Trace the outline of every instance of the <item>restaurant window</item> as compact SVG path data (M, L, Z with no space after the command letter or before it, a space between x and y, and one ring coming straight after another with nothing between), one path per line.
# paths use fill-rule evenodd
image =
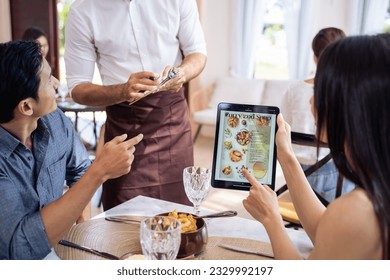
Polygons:
M67 83L66 82L66 77L64 57L65 45L66 40L65 35L65 26L68 13L71 5L75 0L58 0L57 5L58 18L59 34L60 48L59 52L60 56L59 62L60 66L60 82L63 84ZM93 83L98 84L102 84L97 66L95 64L95 70L93 79Z
M257 51L255 69L255 78L270 79L289 79L288 68L288 61L286 39L286 33L284 27L285 18L284 15L284 0L267 0L267 6L265 14L263 31L258 40L256 49Z
M385 17L384 30L384 32L389 33L390 33L390 0L389 0L387 10Z
M59 36L59 42L60 48L59 52L60 56L60 82L62 83L66 83L65 65L64 61L65 39L65 27L67 15L69 11L70 7L70 5L75 1L73 0L58 0L57 7L58 16Z

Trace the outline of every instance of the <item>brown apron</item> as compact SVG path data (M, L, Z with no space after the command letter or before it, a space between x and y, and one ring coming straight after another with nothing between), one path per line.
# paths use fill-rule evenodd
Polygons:
M136 147L135 156L130 173L115 179L109 180L103 184L102 200L104 209L107 210L136 196L141 195L184 204L191 205L186 196L184 189L182 172L185 167L193 165L193 143L187 103L184 97L183 87L178 93L172 92L161 92L150 95L129 106L127 102L107 107L106 111L107 115L105 137L105 143L117 136L127 132L129 139L141 133L145 136ZM170 211L175 209L166 209Z

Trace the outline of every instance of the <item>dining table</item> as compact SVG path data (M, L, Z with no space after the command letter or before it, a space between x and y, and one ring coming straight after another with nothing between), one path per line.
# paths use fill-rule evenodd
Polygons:
M142 254L139 242L139 227L107 221L104 217L114 217L133 216L138 217L153 216L175 210L181 212L192 213L193 207L185 205L148 197L144 196L138 196L119 205L93 217L92 219L77 225L74 225L68 234L63 238L77 243L112 253L118 256L132 248ZM269 238L263 225L255 220L237 216L233 217L211 218L205 218L208 232L208 243L204 254L194 259L257 259L262 257L236 252L229 252L219 246L220 243L230 243L234 245L245 246L249 248L257 247L266 251L272 254L272 249ZM97 256L76 249L67 247L57 244L49 255L44 259L103 259ZM306 258L309 254L314 246L304 230L300 230L285 228L296 249ZM212 214L217 211L200 208L200 215ZM124 228L127 226L133 226L133 228Z

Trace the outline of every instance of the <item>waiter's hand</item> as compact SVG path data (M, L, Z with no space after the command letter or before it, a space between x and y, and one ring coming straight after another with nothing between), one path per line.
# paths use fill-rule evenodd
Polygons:
M123 101L128 101L130 102L143 97L144 96L144 92L149 91L153 92L157 91L157 87L161 80L159 78L159 74L153 72L147 71L132 73L127 82L127 83L123 84L123 88L121 93Z
M164 85L159 88L159 91L171 91L178 92L186 81L184 68L178 67L174 67L174 71L177 73L176 76L164 84ZM162 75L162 80L164 80L168 75L169 70L173 67L168 65L165 68Z

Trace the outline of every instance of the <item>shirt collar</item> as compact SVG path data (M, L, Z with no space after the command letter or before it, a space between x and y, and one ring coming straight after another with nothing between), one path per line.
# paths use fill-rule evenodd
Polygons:
M2 154L8 159L9 157L14 151L19 144L21 144L21 142L6 130L2 127L0 125L0 137Z
M8 159L9 157L15 150L19 145L22 145L19 139L18 139L11 134L5 129L1 126L0 127L0 150L3 155ZM44 122L40 119L38 121L37 129L32 133L37 133L37 132L41 134L43 132L47 129L47 127Z

